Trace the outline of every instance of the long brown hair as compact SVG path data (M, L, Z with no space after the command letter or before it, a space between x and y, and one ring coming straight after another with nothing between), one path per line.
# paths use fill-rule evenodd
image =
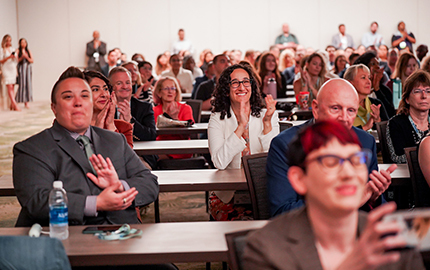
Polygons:
M269 56L271 56L275 59L275 63L276 62L276 58L272 53L268 52L262 55L260 60L259 62L258 75L260 76L261 80L261 82L259 86L262 91L263 87L262 83L264 82L264 78L267 74L268 71L266 67L266 61ZM282 90L282 80L281 75L278 69L278 64L276 63L275 68L276 69L272 71L275 75L277 86L277 92L283 91Z
M400 78L403 84L407 83L405 82L404 73L407 67L408 63L409 60L413 58L416 62L418 68L418 62L416 58L413 54L407 52L403 52L405 53L401 54L396 63L395 70L392 75L392 77L393 79L398 78Z
M406 102L406 99L408 99L413 89L418 86L426 86L426 87L430 86L430 74L427 72L423 70L417 70L408 77L405 81L405 83L403 87L403 92L401 100L398 107L397 114L404 114L409 115L410 113L409 108L410 110L410 104Z

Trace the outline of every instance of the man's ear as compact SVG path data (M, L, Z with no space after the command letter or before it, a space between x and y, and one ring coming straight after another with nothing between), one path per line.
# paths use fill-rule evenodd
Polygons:
M297 166L291 166L288 171L288 178L290 182L291 185L296 192L301 195L305 195L307 192L307 188L304 182L306 175L302 168L301 168Z
M312 102L312 112L314 119L318 119L318 103L316 99L315 98Z
M51 104L51 109L55 116L56 116L57 112L56 111L56 104L52 103Z

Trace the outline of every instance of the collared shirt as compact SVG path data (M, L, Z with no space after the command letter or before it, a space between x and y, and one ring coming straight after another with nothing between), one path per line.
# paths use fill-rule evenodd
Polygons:
M173 43L172 50L172 54L177 54L181 51L185 51L184 50L188 51L192 54L194 53L194 49L192 44L189 40L185 40L185 39L183 40L177 40L177 41Z
M169 70L162 72L161 76L168 76L173 77L179 80L180 82L181 88L185 89L185 92L190 93L192 92L193 88L194 78L191 72L191 71L183 69L181 66L178 73L175 77L175 75L172 70Z
M365 46L366 48L372 45L373 45L377 48L381 45L385 45L385 42L382 36L378 33L376 33L368 32L364 34L362 38L361 44Z

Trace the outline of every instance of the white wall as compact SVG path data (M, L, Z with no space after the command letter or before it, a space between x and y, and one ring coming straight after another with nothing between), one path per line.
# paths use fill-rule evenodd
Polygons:
M107 42L108 48L119 47L130 57L133 53L140 52L154 64L157 55L168 49L177 37L177 30L183 27L186 31L186 37L192 41L197 51L196 56L205 48L211 48L215 54L228 49L239 49L243 51L249 49L266 50L281 32L281 24L288 21L291 30L305 47L323 48L331 42L331 38L340 23L346 24L346 31L353 36L356 47L360 42L362 34L368 30L370 22L374 20L378 21L380 26L379 32L384 36L385 41L389 43L399 21L404 20L408 30L413 32L417 39L417 44L430 44L430 36L428 32L430 25L430 17L426 14L430 9L430 0L359 0L219 0L39 0L35 1L23 0L0 0L0 33L12 33L14 43L19 36L27 38L35 59L33 70L34 96L36 100L48 100L52 86L62 71L70 65L85 66L85 44L92 39L92 30L99 30L103 41ZM14 21L15 6L17 6L18 21L17 25L9 22Z

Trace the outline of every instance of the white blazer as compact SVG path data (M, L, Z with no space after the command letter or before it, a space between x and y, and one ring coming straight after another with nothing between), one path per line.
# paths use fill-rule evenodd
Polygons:
M208 125L208 142L212 160L216 168L223 170L226 169L240 169L242 152L246 148L246 143L244 139L237 136L234 132L238 126L237 120L232 109L230 107L231 117L220 120L220 112L212 113ZM279 123L278 114L276 111L271 119L272 129L268 134L264 135L263 132L263 118L266 112L266 109L262 109L259 118L250 115L249 126L249 145L251 154L254 154L268 151L270 146L271 141L275 136L279 134ZM234 192L218 192L215 193L223 202L228 203L234 195Z

